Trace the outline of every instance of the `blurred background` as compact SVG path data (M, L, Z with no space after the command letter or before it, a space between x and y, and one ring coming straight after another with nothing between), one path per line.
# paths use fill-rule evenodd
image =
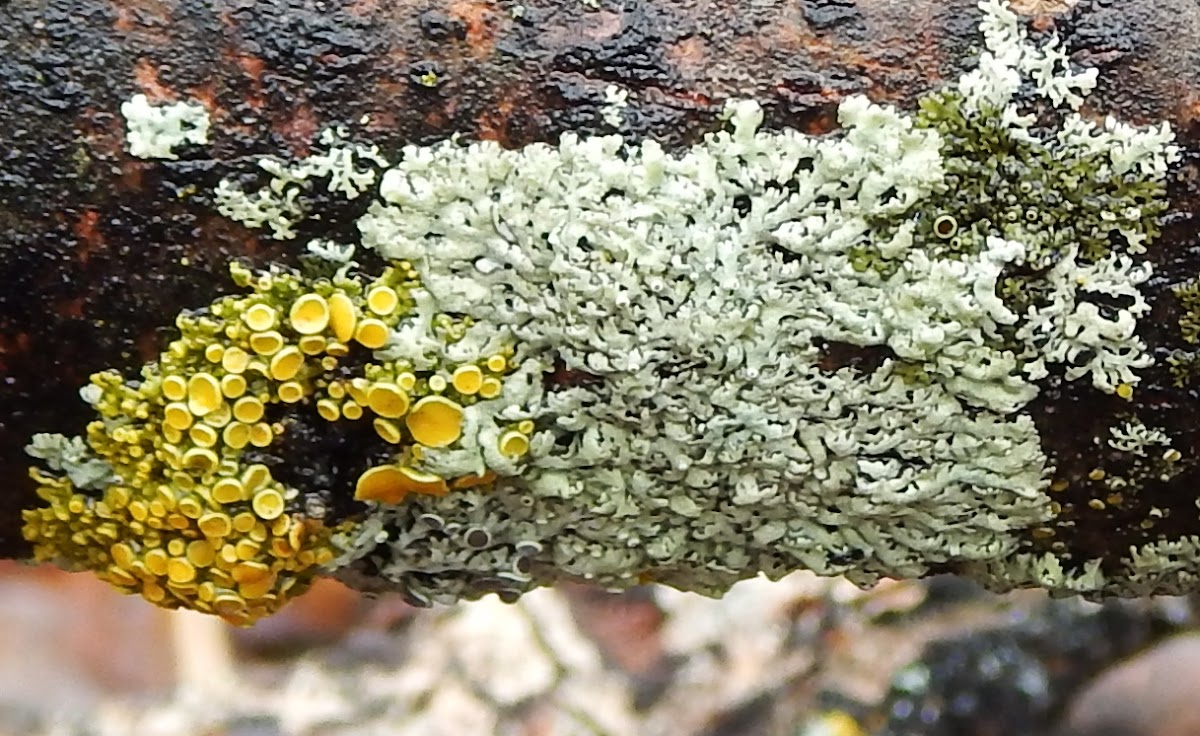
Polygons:
M275 617L243 630L197 614L163 611L81 574L0 562L0 735L241 736L375 734L556 736L577 734L623 736L850 736L911 734L1001 736L1192 736L1200 734L1200 638L1194 634L1194 601L1181 598L1110 602L1052 601L1036 590L995 596L954 578L883 584L870 591L801 573L777 582L747 580L719 601L654 586L616 593L581 586L538 591L509 606L492 598L452 607L414 609L395 597L371 599L326 580Z

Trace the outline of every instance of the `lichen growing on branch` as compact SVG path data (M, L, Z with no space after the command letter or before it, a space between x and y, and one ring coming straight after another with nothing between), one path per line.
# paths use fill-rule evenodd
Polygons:
M840 131L823 137L762 129L763 111L753 100L729 100L722 126L688 149L669 152L654 141L564 134L557 144L506 150L488 141L407 147L390 157L327 132L326 151L292 165L264 159L271 180L252 197L227 180L213 194L223 213L286 240L311 212L304 199L317 180L352 199L378 184L354 245L312 241L304 272L233 273L248 295L222 298L177 320L182 336L134 381L101 373L85 463L105 462L120 481L101 489L76 486L68 461L39 454L57 474L35 469L47 507L28 511L26 533L41 557L92 570L163 605L196 607L247 622L280 604L318 568L405 591L414 602L451 601L496 592L506 598L556 580L583 579L618 588L653 580L714 595L747 577L804 568L865 583L952 567L1002 587L1035 584L1057 591L1137 593L1179 590L1191 581L1197 541L1154 539L1120 560L1074 559L1055 548L1054 468L1027 408L1050 374L1128 399L1154 359L1136 329L1149 308L1140 288L1152 271L1141 257L1157 238L1168 167L1179 157L1168 125L1140 128L1079 114L1097 71L1074 69L1055 39L1035 45L1005 3L983 0L978 67L906 112L850 95L839 106ZM1103 439L1153 473L1170 475L1182 457L1162 430L1127 421ZM217 492L255 467L262 476L254 491ZM201 522L215 514L231 520L214 535ZM273 492L267 517L256 501ZM247 564L263 574L243 583Z

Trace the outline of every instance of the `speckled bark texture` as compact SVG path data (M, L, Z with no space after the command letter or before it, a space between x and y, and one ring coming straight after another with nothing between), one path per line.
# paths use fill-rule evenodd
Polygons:
M493 140L507 148L556 141L563 132L605 133L606 87L619 84L636 98L619 121L627 140L654 139L670 152L699 141L730 98L753 98L765 109L765 130L792 128L815 135L836 129L838 103L854 92L904 108L973 65L980 43L975 3L943 0L600 2L436 2L126 2L13 0L0 8L0 251L0 556L25 557L20 510L38 505L23 448L37 432L82 433L91 413L77 394L92 372L114 367L131 377L173 337L174 316L236 290L227 275L230 260L294 265L300 251L217 214L212 191L222 179L244 177L251 158L283 151L302 158L321 130L340 125L386 152L448 139ZM1081 110L1085 117L1115 115L1136 126L1170 122L1184 158L1172 170L1163 234L1145 257L1155 271L1143 290L1151 307L1138 332L1155 358L1131 399L1098 392L1087 382L1047 377L1029 407L1054 473L1054 534L1027 534L1027 549L1113 561L1136 545L1200 535L1195 492L1200 480L1200 426L1195 421L1196 387L1172 374L1168 357L1190 348L1179 325L1187 309L1172 289L1200 274L1193 219L1200 202L1200 7L1183 0L1131 2L1084 1L1029 19L1032 38L1057 31L1073 61L1100 70L1099 85ZM120 105L138 92L159 103L195 99L207 108L215 131L210 146L181 148L179 160L146 162L129 156ZM1103 441L1116 421L1131 417L1167 433L1181 456L1169 475L1138 465ZM322 219L299 224L299 238L351 239L368 202L314 194ZM873 360L870 349L832 345L830 369ZM302 442L277 449L296 467L326 451ZM1102 481L1116 473L1137 477L1136 492L1118 494ZM349 495L355 476L342 477Z

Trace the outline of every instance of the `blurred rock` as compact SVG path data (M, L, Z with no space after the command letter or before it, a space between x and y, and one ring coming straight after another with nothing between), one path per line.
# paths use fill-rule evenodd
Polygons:
M150 606L138 598L124 596L89 574L73 574L49 567L31 567L0 560L0 706L64 714L84 712L110 696L164 695L176 684L168 611Z
M1172 638L1111 669L1095 680L1073 703L1065 720L1062 736L1195 736L1200 733L1200 700L1197 688L1200 681L1200 633L1192 633Z
M299 654L314 647L331 644L343 638L359 621L369 606L363 595L332 579L318 578L308 591L274 615L260 620L251 627L231 630L236 649L243 654L261 657L282 657Z

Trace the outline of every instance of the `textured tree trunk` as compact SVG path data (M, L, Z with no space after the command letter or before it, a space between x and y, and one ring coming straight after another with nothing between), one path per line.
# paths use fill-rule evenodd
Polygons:
M229 277L231 263L299 268L307 239L359 242L358 226L374 196L347 198L320 188L305 190L307 218L289 240L220 214L218 190L225 179L250 189L264 155L297 162L317 151L320 132L344 125L347 140L374 145L394 165L404 145L430 146L456 135L514 150L573 131L583 137L621 132L631 144L657 140L670 155L703 145L729 100L755 100L765 112L764 131L796 130L818 139L839 129L839 104L856 93L912 114L919 101L975 68L983 43L976 4L957 0L887 0L771 2L488 2L191 2L156 3L16 0L0 8L0 420L0 556L26 558L34 553L21 512L45 507L25 449L39 432L81 437L97 414L78 394L94 373L113 369L131 381L177 337L176 316L243 292ZM1197 431L1192 360L1196 301L1186 289L1199 270L1194 250L1200 96L1200 9L1184 0L1114 3L1085 0L1074 3L1017 3L1034 44L1057 34L1076 68L1098 68L1098 83L1080 109L1085 119L1117 118L1137 127L1170 123L1182 156L1168 170L1160 234L1136 260L1153 268L1150 279L1136 286L1146 303L1135 333L1154 362L1107 389L1052 368L1020 410L1033 423L1043 456L1027 492L1052 495L1041 516L1019 528L995 556L942 552L894 566L862 559L858 542L839 542L795 556L740 558L726 567L686 552L660 567L639 556L619 575L610 560L595 574L569 556L601 554L589 547L618 511L577 509L565 496L528 524L563 513L569 526L521 548L519 537L464 541L493 555L491 564L467 559L455 585L443 585L459 563L425 571L380 550L354 552L341 577L365 588L405 588L416 600L526 588L531 584L593 577L613 586L655 579L715 593L745 575L808 566L869 581L881 574L964 572L998 589L1029 584L1093 594L1141 594L1189 589L1197 571ZM422 495L409 515L354 503L355 483L382 450L349 459L363 432L305 426L291 415L267 462L292 493L287 511L301 529L315 515L346 544L367 544L339 524L382 518L371 530L401 546L437 525L468 533L484 522L453 518ZM123 105L139 93L155 105L183 102L202 106L212 123L206 144L179 146L175 160L133 157ZM866 339L819 344L821 370L871 372L897 356ZM604 380L604 368L569 360L545 364L542 390L549 394ZM1130 450L1113 428L1139 426L1159 432ZM839 498L822 496L822 528L837 535ZM664 533L683 518L665 513L656 520ZM509 579L481 565L520 567ZM955 527L960 506L946 506L944 522ZM636 549L652 541L636 535L622 543ZM848 480L843 499L851 505L858 486ZM303 484L322 472L319 490ZM93 567L80 556L65 564Z

